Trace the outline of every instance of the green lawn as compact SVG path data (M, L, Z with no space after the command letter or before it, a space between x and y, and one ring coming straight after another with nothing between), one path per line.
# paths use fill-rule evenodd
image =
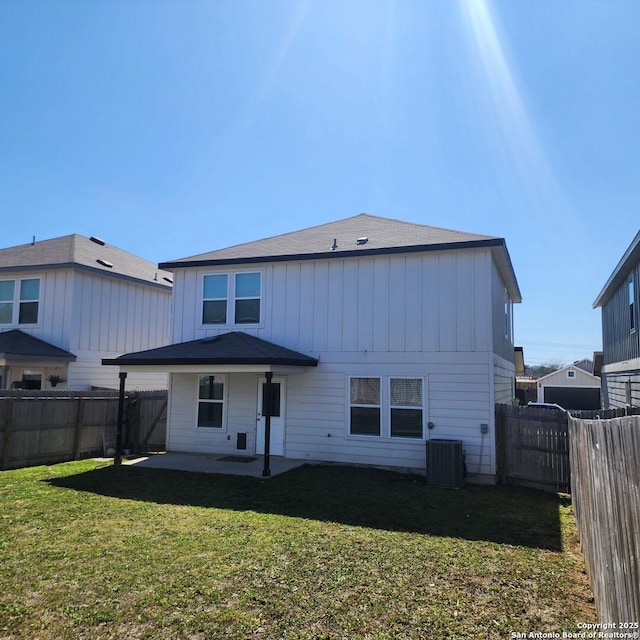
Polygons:
M430 489L418 478L372 470L310 465L269 480L108 466L93 460L0 473L0 638L192 638L196 639L365 638L510 638L512 632L577 630L577 623L597 620L577 540L570 502L566 498L525 490L475 486L456 491Z

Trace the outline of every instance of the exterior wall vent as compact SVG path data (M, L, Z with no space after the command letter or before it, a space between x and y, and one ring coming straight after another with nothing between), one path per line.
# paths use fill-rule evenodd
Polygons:
M459 488L463 486L464 478L464 463L462 445L462 440L431 439L426 442L427 483L432 486L447 488Z
M110 268L113 268L114 265L110 262L99 258L96 261L103 266Z
M92 236L89 240L101 246L105 246L106 243L102 240L99 238Z

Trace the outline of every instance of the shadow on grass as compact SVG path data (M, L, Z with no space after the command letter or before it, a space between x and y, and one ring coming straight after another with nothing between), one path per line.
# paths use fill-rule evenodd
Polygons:
M275 514L399 532L407 532L539 548L557 551L562 549L560 508L569 499L532 490L497 487L468 486L460 490L435 489L427 486L422 478L372 469L308 465L266 481L261 479L167 470L109 466L79 474L46 480L50 485L112 497L157 503Z

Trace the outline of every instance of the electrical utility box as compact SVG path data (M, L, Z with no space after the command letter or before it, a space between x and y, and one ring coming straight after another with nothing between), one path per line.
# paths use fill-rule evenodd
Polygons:
M462 447L463 443L459 440L431 439L426 442L426 467L427 483L432 486L446 488L459 488L463 486L464 480L464 456Z

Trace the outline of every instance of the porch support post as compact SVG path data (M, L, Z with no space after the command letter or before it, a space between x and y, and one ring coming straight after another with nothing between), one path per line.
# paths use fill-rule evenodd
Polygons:
M264 391L262 412L265 420L264 465L262 474L265 478L271 476L270 465L270 435L272 408L273 386L272 382L273 372L266 372L265 374L266 382Z
M114 460L114 465L121 465L122 461L122 439L123 431L124 413L125 391L125 381L127 376L127 372L120 372L119 375L120 384L119 389L118 410L117 425L116 450Z
M0 387L4 389L8 389L10 388L9 379L10 368L8 364L6 364L2 366L2 387Z

